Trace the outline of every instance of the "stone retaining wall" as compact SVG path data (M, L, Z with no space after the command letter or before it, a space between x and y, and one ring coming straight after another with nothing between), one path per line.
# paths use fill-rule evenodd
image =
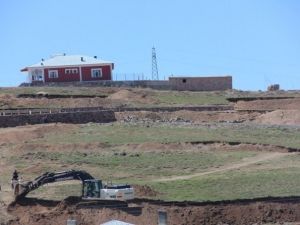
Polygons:
M64 123L71 123L76 124L92 122L99 123L105 123L112 122L116 121L115 115L113 111L109 110L102 110L104 111L81 112L58 113L44 114L39 114L29 115L31 114L24 115L0 116L0 127L12 127L25 125L32 124L55 123L59 122Z
M43 109L20 109L0 110L0 127L12 127L30 124L57 123L55 122L68 123L72 123L76 124L92 122L99 123L104 123L117 121L116 120L114 112L137 111L165 112L172 112L181 110L198 111L224 111L233 110L233 106L229 105L209 105L205 106L167 107L155 107L149 108L145 107L135 108L116 108L104 109L101 107L79 108Z

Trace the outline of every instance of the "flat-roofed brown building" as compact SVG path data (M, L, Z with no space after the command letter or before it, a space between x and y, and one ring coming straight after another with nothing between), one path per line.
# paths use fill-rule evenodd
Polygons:
M211 77L213 76L207 77L189 77L179 76L177 77L169 77L169 82L172 90L189 91L220 91L232 89L232 76L221 76Z

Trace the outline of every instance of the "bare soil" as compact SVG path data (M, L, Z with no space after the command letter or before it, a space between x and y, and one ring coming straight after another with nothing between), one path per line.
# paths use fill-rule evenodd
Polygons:
M18 98L12 95L5 94L5 95L1 94L3 95L0 95L0 107L3 108L26 108L30 107L37 108L42 108L49 107L56 108L65 107L69 108L80 107L89 107L100 106L109 107L113 105L113 103L107 99L97 97L95 98L69 98L59 99L37 98Z
M164 211L167 215L167 220L168 224L196 224L203 224L210 225L221 224L240 225L276 223L284 224L286 222L297 224L296 222L300 222L300 198L270 198L247 200L228 201L211 203L183 202L166 202L151 200L135 200L129 203L129 207L121 208L105 208L99 203L87 203L83 204L78 198L72 197L61 202L32 199L27 199L17 205L9 207L9 212L16 217L10 220L9 225L19 225L23 224L32 225L50 225L54 224L59 225L65 225L68 219L76 219L79 225L90 224L97 225L115 219L137 224L146 224L153 225L158 223L158 211ZM111 204L112 207L119 207L119 203Z
M300 110L276 110L274 111L265 113L257 117L256 116L255 122L262 124L267 124L286 125L300 125Z
M159 102L151 97L151 92L143 89L133 89L135 90L127 89L121 89L115 88L108 91L108 98L97 97L85 98L87 97L79 98L45 98L47 97L39 98L20 98L14 95L10 94L0 94L0 108L6 109L9 108L50 108L48 107L57 108L65 108L88 107L100 107L98 106L107 107L118 107L126 105L130 105L143 104L143 105L150 104L155 104Z
M109 100L113 100L121 102L130 102L134 103L151 104L158 103L156 100L151 97L149 91L141 90L140 89L134 90L122 89L124 90L120 90L113 94L112 94L109 96L108 97Z
M133 185L134 189L134 191L136 198L145 198L145 197L147 198L156 197L159 193L154 190L150 187L146 185Z
M235 105L235 109L238 110L300 110L300 98L295 98L291 99L278 99L264 100L244 101L238 101Z

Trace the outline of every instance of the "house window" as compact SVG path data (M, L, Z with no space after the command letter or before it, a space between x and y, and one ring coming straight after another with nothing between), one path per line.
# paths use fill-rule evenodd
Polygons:
M102 69L100 68L95 68L97 69L93 69L92 68L91 73L92 78L97 78L102 77Z
M56 70L49 70L48 73L48 77L51 78L58 78L58 71Z
M65 69L65 74L78 74L78 69L76 68L72 68L68 69Z

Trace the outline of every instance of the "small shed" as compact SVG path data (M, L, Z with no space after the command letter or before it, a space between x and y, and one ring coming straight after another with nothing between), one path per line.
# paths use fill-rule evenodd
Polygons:
M170 86L172 90L187 91L220 91L232 89L232 76L219 76L215 77L213 76L201 77L179 76L177 77L169 77L169 80Z

